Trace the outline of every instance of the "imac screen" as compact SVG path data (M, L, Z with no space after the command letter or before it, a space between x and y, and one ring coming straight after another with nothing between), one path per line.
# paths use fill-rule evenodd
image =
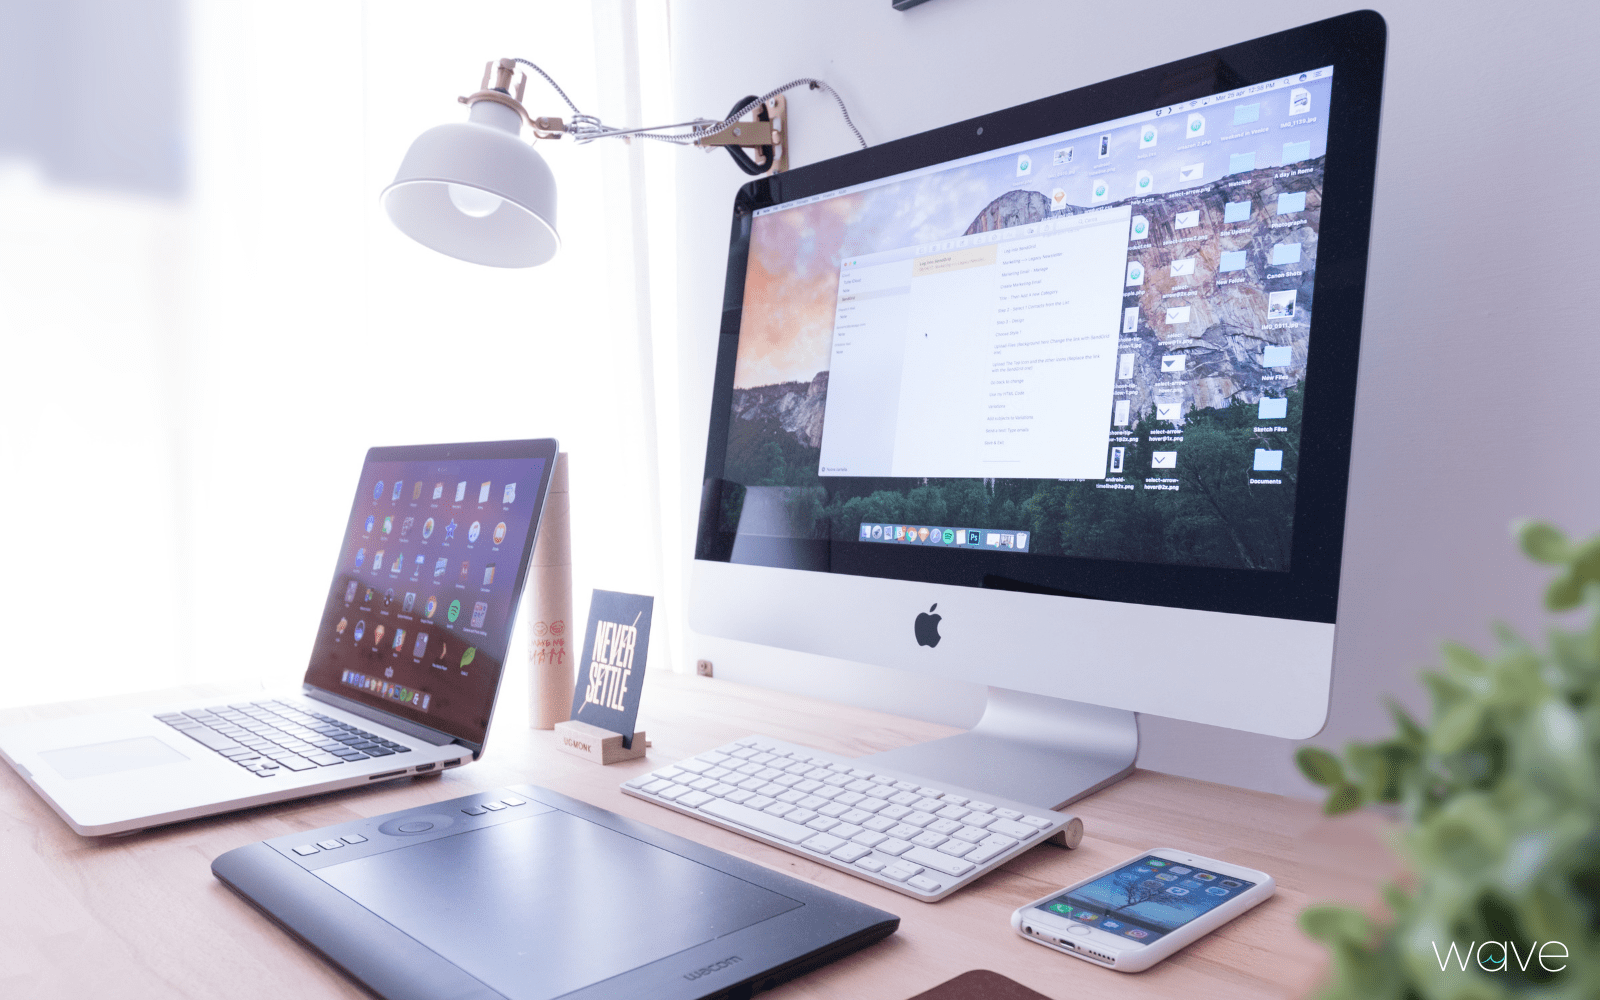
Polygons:
M736 535L901 548L984 551L1013 560L1057 557L1275 572L1291 570L1300 444L1335 68L1322 64L1291 75L753 210L717 516ZM782 545L736 547L731 560L784 565Z

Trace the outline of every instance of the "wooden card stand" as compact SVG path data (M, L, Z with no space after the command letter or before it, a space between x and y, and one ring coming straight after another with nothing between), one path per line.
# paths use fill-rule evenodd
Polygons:
M563 751L589 760L604 765L643 757L650 744L642 730L634 734L631 748L623 747L623 735L584 722L568 720L555 723L553 727L558 738L557 746Z

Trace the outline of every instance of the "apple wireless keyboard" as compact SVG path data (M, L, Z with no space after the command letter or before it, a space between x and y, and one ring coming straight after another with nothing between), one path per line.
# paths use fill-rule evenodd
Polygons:
M768 738L751 736L625 781L622 791L930 903L941 899L1046 839L1075 848L1083 835L1080 818L896 771L859 766L863 762Z

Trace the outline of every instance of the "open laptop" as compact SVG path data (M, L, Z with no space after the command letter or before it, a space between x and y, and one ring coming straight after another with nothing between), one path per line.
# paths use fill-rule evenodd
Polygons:
M558 448L554 439L374 448L367 453L303 683L298 690L226 703L195 702L157 711L119 711L0 728L0 754L82 836L108 835L462 765L481 756Z

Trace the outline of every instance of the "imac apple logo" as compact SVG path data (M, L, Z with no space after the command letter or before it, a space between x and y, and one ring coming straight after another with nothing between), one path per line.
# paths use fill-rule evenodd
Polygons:
M928 613L919 613L914 624L914 632L919 645L931 647L936 647L942 638L937 629L942 616L931 613L938 607L936 602L930 608Z

